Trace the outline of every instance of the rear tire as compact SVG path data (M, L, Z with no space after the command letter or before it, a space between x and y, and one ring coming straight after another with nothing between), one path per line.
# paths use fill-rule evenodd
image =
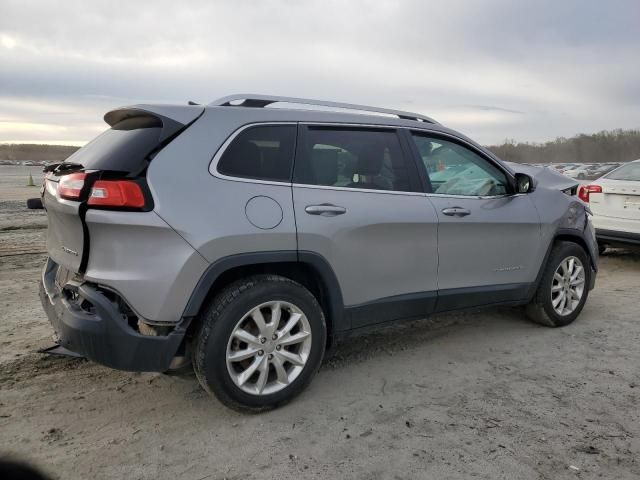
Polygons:
M261 411L275 408L289 402L308 385L321 365L326 344L326 326L323 311L314 296L303 286L287 278L274 275L256 275L234 282L219 293L209 304L201 316L193 350L193 364L196 375L203 388L214 395L226 406L239 411Z
M558 327L565 326L573 322L578 316L583 308L588 296L591 274L590 260L584 249L580 245L570 242L559 242L553 247L538 288L532 300L526 307L526 313L529 319L537 323L551 327Z

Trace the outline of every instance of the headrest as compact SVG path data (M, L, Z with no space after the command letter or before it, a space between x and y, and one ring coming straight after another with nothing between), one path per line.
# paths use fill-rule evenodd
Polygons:
M364 147L359 153L355 173L361 175L374 176L380 174L384 159L384 146L375 144L371 144Z
M335 185L338 178L338 151L334 149L313 149L311 155L311 165L315 178L316 183L320 185Z

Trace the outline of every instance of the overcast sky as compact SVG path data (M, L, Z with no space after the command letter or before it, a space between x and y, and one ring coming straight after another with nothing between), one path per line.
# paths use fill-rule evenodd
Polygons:
M610 128L640 128L640 1L539 0L425 1L350 1L346 0L200 1L58 1L0 0L0 142L85 143L106 127L101 117L110 109L132 103L186 103L187 99L205 103L224 95L247 92L326 99L409 110L427 114L487 145L505 140L540 141Z

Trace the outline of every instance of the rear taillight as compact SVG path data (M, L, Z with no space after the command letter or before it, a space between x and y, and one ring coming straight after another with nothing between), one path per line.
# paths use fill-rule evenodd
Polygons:
M61 198L72 200L78 200L87 175L86 173L73 173L71 174L62 176L59 181L57 192Z
M136 182L132 180L117 180L98 180L94 182L91 188L87 202L89 206L97 207L118 208L126 208L141 209L145 207L146 203L145 195L141 186ZM71 200L81 200L81 194L86 182L90 181L87 177L87 173L74 173L62 176L59 181L57 191L60 198Z
M579 190L578 195L580 199L587 203L589 202L589 198L591 193L602 193L602 187L598 185L582 185Z
M136 208L143 208L145 205L145 196L139 184L130 180L99 180L94 183L87 203L91 206L113 207Z

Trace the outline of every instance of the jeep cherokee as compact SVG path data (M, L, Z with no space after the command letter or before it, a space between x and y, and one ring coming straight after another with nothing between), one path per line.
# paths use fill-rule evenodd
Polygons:
M48 216L47 261L42 273L41 300L62 348L118 370L163 372L191 362L201 385L232 409L259 410L280 406L302 391L317 371L327 350L347 333L384 322L464 308L497 305L523 305L530 319L551 327L567 325L579 315L596 278L598 251L588 209L576 195L576 182L546 169L505 163L476 142L420 114L356 105L260 95L233 95L204 106L137 105L109 111L104 118L110 128L61 163L47 167L41 199Z

